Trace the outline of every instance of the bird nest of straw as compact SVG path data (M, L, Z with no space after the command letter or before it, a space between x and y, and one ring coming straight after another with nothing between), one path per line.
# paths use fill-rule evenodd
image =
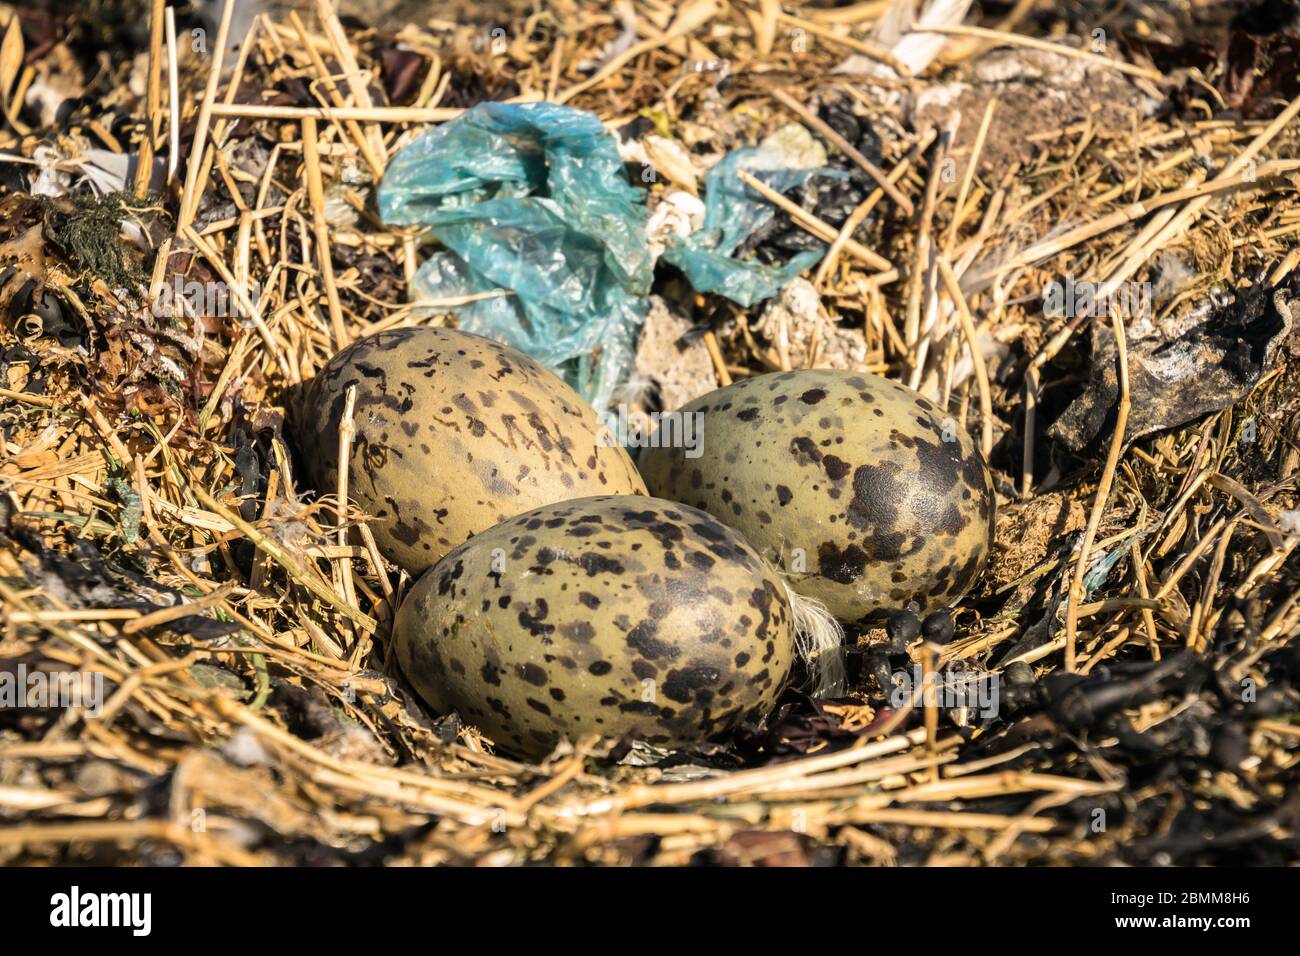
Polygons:
M936 53L915 74L874 30L890 3L514 2L429 15L427 4L345 2L205 20L187 5L102 0L75 14L10 6L0 52L0 150L0 674L27 699L0 708L0 861L11 863L621 864L1279 862L1296 860L1300 747L1300 440L1297 149L1294 31L1201 7L1152 21L1106 4L991 4L982 28L935 20ZM772 715L725 740L667 754L630 738L571 740L537 764L511 759L454 714L429 713L405 682L389 649L394 608L411 582L368 544L356 506L303 492L283 429L285 395L347 342L384 328L456 321L452 303L414 303L410 280L423 255L418 228L385 227L375 212L374 189L393 153L419 132L487 99L567 102L642 141L665 176L649 188L652 208L727 152L799 123L861 187L847 199L810 190L784 198L777 231L830 243L822 262L775 301L746 310L662 276L628 395L650 409L761 372L816 366L867 369L922 389L977 435L995 475L999 509L989 569L955 611L955 639L916 651L918 672L998 678L997 715L875 686L862 671L845 697L824 701L791 688ZM1150 315L1051 315L1042 291L1065 278L1150 291ZM171 314L153 307L162 288L221 287L233 299ZM1158 378L1168 328L1182 328L1179 382ZM52 689L99 691L77 704L34 698L36 674ZM850 663L885 639L866 628L851 634ZM869 129L880 151L869 158L851 138Z

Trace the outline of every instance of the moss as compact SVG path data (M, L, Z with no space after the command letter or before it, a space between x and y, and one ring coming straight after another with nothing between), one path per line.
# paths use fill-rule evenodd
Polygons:
M121 223L128 218L138 221L148 218L149 199L137 200L121 192L101 195L81 194L59 199L42 199L45 236L83 273L103 280L112 288L132 288L147 281L138 259L127 255L128 247L121 238Z

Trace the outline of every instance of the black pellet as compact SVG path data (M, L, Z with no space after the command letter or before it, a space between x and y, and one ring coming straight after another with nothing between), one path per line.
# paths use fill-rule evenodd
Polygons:
M894 653L902 653L906 648L908 644L915 640L921 632L921 622L917 615L909 611L905 610L892 613L889 617L886 624L886 632L889 639L889 650Z
M955 631L954 624L950 613L945 610L939 610L928 615L921 624L921 631L926 639L937 644L946 644L953 639Z

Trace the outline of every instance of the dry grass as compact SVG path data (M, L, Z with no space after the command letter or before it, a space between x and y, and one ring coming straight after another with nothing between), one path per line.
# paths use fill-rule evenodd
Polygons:
M1044 320L1038 291L1062 273L1114 284L1150 275L1155 255L1176 249L1192 276L1167 309L1189 309L1213 287L1284 281L1297 264L1297 102L1276 104L1274 122L1164 116L1122 130L1093 125L1090 113L1034 142L1035 158L1017 170L969 163L959 180L941 174L945 154L963 164L1014 132L1012 103L962 118L978 140L964 147L956 129L908 131L889 90L923 89L930 80L886 75L873 87L828 72L849 51L892 62L865 38L870 17L848 25L832 11L704 0L680 8L644 0L638 42L589 76L577 68L618 34L617 18L600 5L556 4L512 22L506 51L485 47L482 27L435 22L399 32L429 67L399 107L378 102L384 33L345 30L325 2L279 23L260 16L239 52L170 62L156 2L144 97L119 94L147 153L166 157L184 136L181 164L160 197L133 183L152 246L139 264L153 290L181 275L225 281L249 320L191 317L163 330L133 296L79 270L68 250L48 250L41 278L95 345L89 352L12 321L0 328L9 356L0 390L0 660L37 669L104 673L108 699L98 715L75 708L0 713L0 862L433 863L751 862L795 848L793 860L1082 864L1202 852L1223 860L1247 842L1265 859L1296 858L1294 784L1300 744L1294 712L1245 713L1246 756L1234 768L1168 743L1183 775L1152 772L1105 723L1076 727L1058 707L1026 712L974 733L937 714L873 713L863 697L827 705L820 716L835 732L806 746L725 761L646 769L608 761L612 741L582 740L535 766L500 757L473 730L423 712L387 653L388 627L409 579L383 563L356 510L332 497L300 498L279 415L288 388L310 377L339 346L378 329L433 320L404 299L417 259L415 234L379 224L370 201L374 178L414 132L459 115L471 77L485 97L566 102L620 124L647 110L670 125L714 126L706 151L744 145L829 98L861 103L889 138L882 170L854 155L879 185L842 229L801 210L797 221L834 246L815 279L830 318L863 331L867 366L937 394L993 455L1004 518L995 561L1032 568L1014 580L982 583L958 614L958 638L936 658L978 670L1028 663L1041 678L1193 653L1209 678L1128 705L1125 726L1151 740L1206 710L1214 682L1286 691L1267 661L1300 638L1296 528L1278 524L1298 504L1297 360L1292 350L1239 403L1172 430L1129 440L1122 413L1101 454L1072 458L1044 438L1042 410L1076 379L1084 323ZM724 317L705 336L721 380L790 366L789 348L754 331L756 315L699 301ZM1052 540L1010 533L1020 512L1051 496L1088 512L1087 530ZM59 134L74 151L115 145L85 108ZM1214 838L1187 849L1178 820L1189 811L1217 820ZM1101 60L1151 88L1179 80L1107 53ZM7 256L14 261L25 196L5 194ZM1084 575L1115 548L1123 551L1101 589L1085 594ZM8 127L4 150L30 158L42 138ZM1042 643L998 658L1043 628L1042 593L1057 593ZM1123 318L1115 318L1122 398L1129 401ZM801 26L824 41L795 52L786 31ZM717 73L690 65L726 59L731 85L720 94ZM869 214L877 217L871 249L851 236ZM239 143L265 151L262 172L251 173ZM1096 832L1095 807L1118 821ZM129 57L113 51L121 89ZM194 622L231 624L213 637Z

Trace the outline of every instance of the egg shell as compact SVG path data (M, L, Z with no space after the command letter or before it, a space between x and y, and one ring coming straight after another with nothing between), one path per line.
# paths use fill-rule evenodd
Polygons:
M884 613L916 601L920 612L954 605L975 582L985 563L992 537L995 497L990 472L969 435L934 404L911 389L877 376L846 371L814 369L750 377L684 405L680 412L701 414L697 458L681 447L643 448L638 464L652 494L702 508L738 530L781 570L797 592L822 601L839 620L852 624L879 620Z
M442 713L454 710L506 750L527 755L547 754L563 736L573 741L589 733L617 737L636 730L650 744L671 747L726 733L746 717L760 717L770 710L787 678L794 652L792 615L780 577L741 536L706 513L672 502L633 496L600 496L553 504L508 519L454 549L419 579L399 608L393 638L403 673L430 706Z
M350 499L374 519L369 524L382 555L413 574L425 570L462 541L508 517L551 502L598 494L645 494L644 485L627 453L610 436L594 411L563 380L517 350L482 337L446 328L424 327L384 331L355 342L333 358L309 385L290 423L308 478L320 492L336 489L340 425L348 388L356 385L355 426L348 471Z

